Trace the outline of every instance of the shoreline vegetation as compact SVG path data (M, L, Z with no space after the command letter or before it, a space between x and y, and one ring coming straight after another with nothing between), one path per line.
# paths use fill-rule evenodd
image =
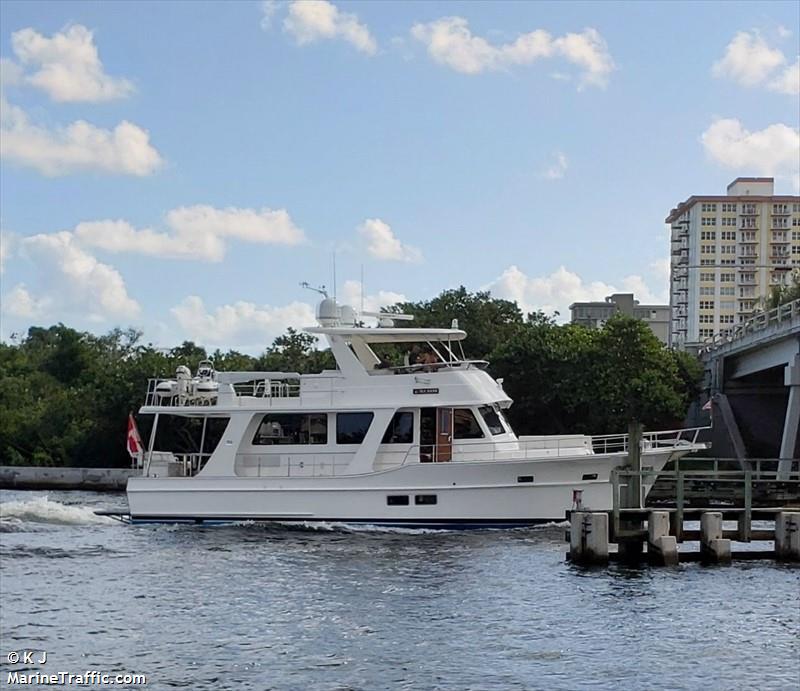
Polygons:
M415 315L414 326L448 326L455 318L468 335L463 347L467 358L489 360L489 374L504 379L504 387L515 403L508 412L517 434L605 433L624 432L630 420L638 420L648 429L669 429L680 425L691 402L699 395L702 369L693 356L664 347L644 322L618 314L600 329L592 330L576 324L556 324L555 319L540 312L523 314L514 302L493 298L486 292L469 293L464 287L449 290L428 301L400 303L387 309ZM335 365L329 350L318 350L316 337L289 329L257 357L231 350L210 352L189 340L168 351L142 342L139 330L117 328L100 336L59 325L30 328L25 336L0 344L0 465L111 467L127 467L131 464L125 446L127 415L141 406L149 377L172 377L178 365L188 365L194 372L200 360L211 358L218 370L315 372ZM179 449L184 439L189 444L191 430L177 426L169 432L171 439L158 438L161 446ZM405 349L387 346L378 352L394 364L401 364ZM150 416L137 417L143 436L149 434Z

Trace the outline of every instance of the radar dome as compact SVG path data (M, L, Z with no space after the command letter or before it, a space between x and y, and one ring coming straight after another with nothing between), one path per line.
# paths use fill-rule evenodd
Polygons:
M317 310L317 319L321 326L335 326L339 321L340 315L339 308L336 302L333 298L324 298L319 304Z
M342 326L353 327L357 324L357 314L354 308L348 305L342 305L340 308L340 321Z

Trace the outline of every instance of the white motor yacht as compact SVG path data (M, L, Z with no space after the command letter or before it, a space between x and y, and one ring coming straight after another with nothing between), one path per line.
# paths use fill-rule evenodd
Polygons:
M305 330L327 341L337 368L314 374L283 372L215 372L207 361L195 378L182 368L173 380L151 380L141 414L155 416L141 476L129 479L127 490L130 522L221 522L236 521L339 522L414 527L511 527L563 520L579 490L584 508L607 511L613 506L611 471L624 463L628 454L627 435L595 437L580 435L517 437L503 412L512 404L501 383L486 372L487 362L465 359L460 343L467 333L457 328L396 327L393 321L410 317L379 313L377 327L363 327L355 310L326 297L318 307L318 325ZM697 442L697 429L644 434L641 449L642 467L659 472L669 461L706 446ZM157 430L169 415L202 419L202 434L196 451L188 454L156 447ZM427 354L423 361L393 366L375 354L374 345L393 344L399 352L420 344ZM206 428L210 420L224 420L224 430L214 448L207 448ZM643 499L653 482L643 484Z

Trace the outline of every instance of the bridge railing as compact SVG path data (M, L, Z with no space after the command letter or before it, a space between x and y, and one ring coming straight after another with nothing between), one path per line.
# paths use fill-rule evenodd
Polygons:
M747 320L730 328L722 330L713 336L705 339L701 348L700 352L710 352L722 346L733 342L751 334L764 330L774 325L800 318L800 298L779 306L768 311L760 312Z

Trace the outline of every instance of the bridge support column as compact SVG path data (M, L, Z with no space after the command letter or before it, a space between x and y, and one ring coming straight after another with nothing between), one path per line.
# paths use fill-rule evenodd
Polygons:
M788 479L800 432L800 355L795 355L793 361L785 367L785 385L790 388L780 452L780 459L777 474L777 479L782 480Z

